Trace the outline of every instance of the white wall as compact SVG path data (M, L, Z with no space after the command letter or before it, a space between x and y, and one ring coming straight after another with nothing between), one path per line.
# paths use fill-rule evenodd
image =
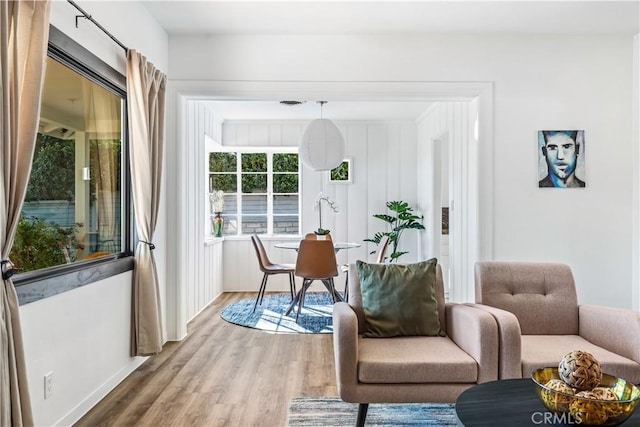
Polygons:
M326 172L313 171L303 166L301 177L302 207L301 214L302 220L301 231L303 235L318 228L318 213L314 206L317 195L321 192L336 202L340 213L329 213L325 206L323 213L323 228L330 229L334 241L346 241L360 243L360 248L340 251L337 255L339 264L361 260L371 260L370 252L375 249L375 245L362 240L374 236L376 232L387 231L386 224L371 215L378 213L387 213L385 203L390 200L404 200L415 208L417 194L416 167L416 124L412 121L334 121L346 139L346 157L352 159L353 182L348 184L329 183ZM307 121L226 121L223 126L223 146L297 146ZM262 275L258 269L254 251L248 237L238 238L226 238L224 244L224 290L229 291L257 291ZM403 236L400 249L411 252L401 258L401 262L413 262L419 258L418 241L422 232L417 230L408 230ZM276 248L272 244L286 239L267 239L263 243L274 262L295 263L295 252ZM268 290L288 290L288 282L285 277L271 277L268 283ZM246 267L249 259L251 268Z
M71 425L112 388L138 366L145 358L130 358L131 286L132 276L130 272L20 307L30 392L36 425ZM137 49L160 69L166 72L168 65L167 35L155 22L141 5L129 2L108 2L78 1L81 6L128 47ZM51 23L125 75L125 53L121 48L88 21L81 21L75 29L75 15L79 13L67 1L53 1L52 6ZM155 252L161 284L165 283L166 247L166 216L161 212L154 242L158 248ZM50 399L44 400L43 389L44 374L54 371L54 391Z
M477 141L474 136L473 128L478 112L477 102L473 100L468 102L443 102L434 104L421 118L418 124L418 146L417 159L421 173L418 177L419 206L425 213L428 220L426 238L421 242L425 252L443 261L441 265L451 301L460 302L474 301L474 264L479 258L478 229L477 224L479 208L476 184L479 178L477 163ZM449 236L441 235L441 206L449 206ZM443 254L443 242L447 253ZM448 163L440 165L443 159ZM443 180L446 184L443 190Z
M493 82L493 180L479 182L480 196L492 194L493 224L478 224L492 230L493 258L501 260L559 261L570 264L575 274L580 302L625 307L632 306L632 252L631 231L635 220L632 216L632 125L633 37L619 36L322 36L268 35L264 36L241 36L177 37L170 40L170 77L175 81L188 80L192 89L211 81L288 82ZM585 129L587 188L576 190L538 189L537 184L537 158L536 131L547 128Z

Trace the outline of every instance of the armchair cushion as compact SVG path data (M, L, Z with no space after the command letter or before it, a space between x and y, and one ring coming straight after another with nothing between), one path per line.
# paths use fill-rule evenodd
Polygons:
M478 375L478 364L473 358L459 347L448 337L414 337L378 338L363 338L359 339L358 381L362 383L396 384L401 383L473 383L477 381Z
M564 355L574 350L580 350L589 352L601 363L602 372L622 378L635 384L640 382L640 370L638 364L632 360L598 346L577 335L523 335L521 339L522 347L522 377L527 378L537 369L545 367L556 367Z
M357 262L358 277L360 282L365 321L364 337L425 336L433 336L444 335L440 327L437 302L435 296L434 286L436 281L436 272L437 260L434 258L429 260L412 264L371 264L361 261Z

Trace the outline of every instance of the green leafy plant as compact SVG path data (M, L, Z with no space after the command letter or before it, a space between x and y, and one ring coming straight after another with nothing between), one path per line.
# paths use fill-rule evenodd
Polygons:
M43 218L21 216L19 221L13 246L9 256L18 272L31 271L64 264L71 261L75 261L75 249L83 248L81 244L74 235L81 224L68 227L62 227L52 222L47 223Z
M413 213L413 208L403 201L390 201L385 204L389 210L395 215L383 214L372 215L390 225L390 231L376 233L373 238L368 239L364 239L364 241L378 244L384 235L389 236L389 242L392 248L390 258L391 262L397 262L398 258L409 252L406 251L398 251L398 246L403 232L409 229L416 229L423 230L426 228L418 221L422 218Z

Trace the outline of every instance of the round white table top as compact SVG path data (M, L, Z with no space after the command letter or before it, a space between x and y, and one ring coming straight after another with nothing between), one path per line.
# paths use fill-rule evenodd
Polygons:
M362 245L358 243L346 242L334 242L334 247L336 251L344 249L348 249L360 247ZM293 249L298 250L300 242L286 242L278 243L274 244L274 247L286 249Z

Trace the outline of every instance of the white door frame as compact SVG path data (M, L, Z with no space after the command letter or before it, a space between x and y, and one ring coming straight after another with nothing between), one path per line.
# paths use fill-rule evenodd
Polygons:
M333 101L467 101L478 98L479 102L479 134L477 150L477 176L470 177L469 188L476 192L478 207L477 229L470 230L476 234L467 240L478 246L469 250L477 255L477 260L491 259L493 253L493 84L489 82L309 82L220 81L169 81L167 95L166 138L165 149L166 157L174 160L166 163L166 200L167 230L167 241L174 242L167 250L167 260L175 260L167 264L165 298L167 339L178 340L186 336L187 318L185 306L187 302L184 288L180 286L183 275L194 261L187 258L183 249L191 239L200 239L200 235L191 235L185 219L189 218L189 207L186 202L192 173L186 161L198 148L183 143L189 126L185 122L185 105L188 100L235 100L318 99ZM468 279L473 277L472 271L466 271L467 283L461 284L465 289L473 286ZM470 270L473 266L468 262L465 269Z

